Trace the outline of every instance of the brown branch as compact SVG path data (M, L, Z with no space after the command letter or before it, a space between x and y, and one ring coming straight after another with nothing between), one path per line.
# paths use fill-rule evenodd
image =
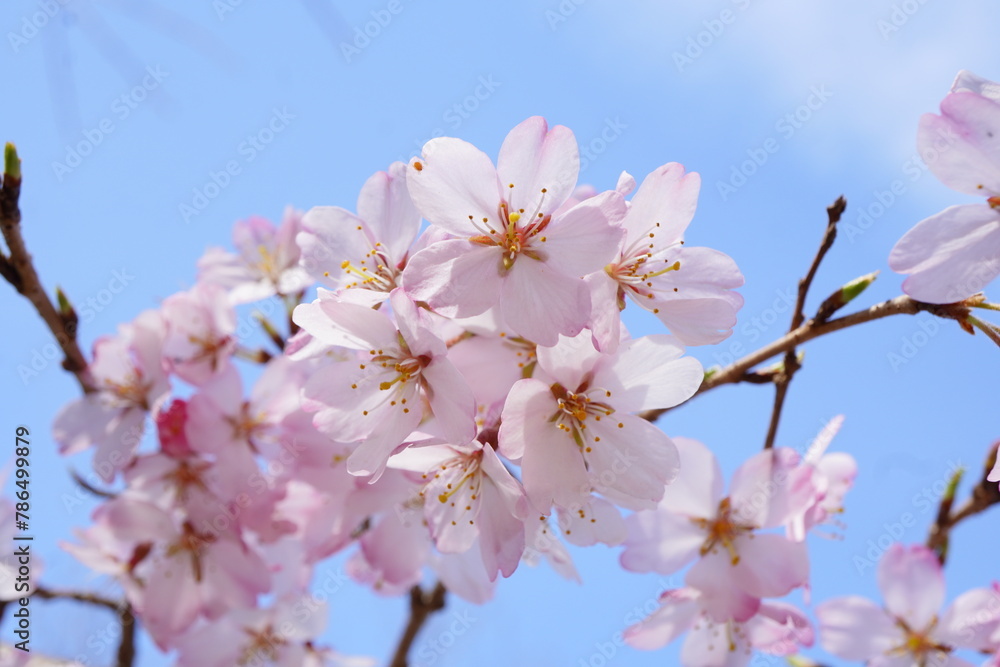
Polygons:
M423 625L432 614L444 608L446 600L446 587L439 581L431 592L426 592L418 586L414 586L410 591L410 618L397 646L390 667L408 667L408 654L417 636Z
M12 145L8 143L5 157L7 163L0 193L0 229L9 251L9 256L4 256L3 269L0 273L17 291L29 300L55 337L64 354L63 367L74 375L85 393L92 393L95 388L89 373L87 361L76 340L76 327L62 316L45 292L21 234L19 201L21 182L17 157ZM17 170L11 170L11 161L17 164Z
M60 599L71 600L103 607L111 610L117 613L125 606L125 602L117 601L103 597L93 593L77 591L62 591L49 589L39 586L35 590L33 595L45 600L56 600Z
M134 614L130 605L127 604L119 610L119 618L122 630L122 634L116 657L116 667L131 667L134 663L136 655L136 620Z
M846 200L841 196L827 209L828 223L819 247L805 276L799 281L796 302L789 329L789 333L793 332L802 325L805 319L804 311L806 298L820 265L835 241L838 223L846 207ZM774 404L763 449L772 449L775 441L789 384L801 366L794 346L785 353L784 362L779 372L775 374L774 381L776 387Z
M956 511L952 511L955 492L963 472L959 470L953 477L941 500L936 520L930 529L926 545L937 553L939 561L943 565L947 559L951 530L962 521L983 511L996 504L1000 504L1000 489L996 482L991 482L987 479L995 464L999 442L995 442L991 447L985 463L982 475L970 498Z
M122 634L117 653L115 667L133 667L136 655L136 621L131 607L126 601L117 601L88 592L72 591L61 591L37 587L32 595L47 600L72 600L105 608L116 613L122 629Z
M948 306L936 306L916 301L907 296L900 296L893 299L879 303L867 309L825 322L808 321L793 331L765 346L745 356L726 367L707 375L695 396L699 395L720 386L746 381L748 376L753 376L751 369L758 365L809 341L834 332L887 317L902 314L913 315L925 311L944 317L955 318L950 312ZM639 416L649 420L655 420L670 409L644 411Z

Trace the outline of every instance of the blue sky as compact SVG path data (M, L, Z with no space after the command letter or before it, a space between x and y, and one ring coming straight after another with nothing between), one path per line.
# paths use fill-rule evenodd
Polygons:
M692 350L707 365L726 362L781 335L788 326L788 300L822 236L826 206L842 193L849 200L839 240L818 274L809 307L855 276L882 269L880 280L857 301L862 307L899 294L901 279L888 270L886 257L894 242L918 220L968 198L948 190L915 162L915 128L920 114L934 111L960 68L1000 80L1000 46L994 37L1000 9L990 2L851 0L794 4L731 0L697 3L588 1L477 3L368 0L268 3L231 0L167 3L118 0L8 0L0 18L5 94L0 102L0 139L16 142L24 162L23 231L47 288L63 287L80 309L91 299L80 336L85 345L194 281L196 261L208 245L227 245L232 222L256 214L278 219L285 206L340 205L353 210L358 189L370 174L416 152L426 139L443 134L463 137L494 156L508 129L534 113L575 130L587 160L580 181L611 188L623 168L640 178L663 162L678 161L703 175L703 195L687 243L714 247L733 255L746 275L746 303L732 339L714 348ZM813 539L813 601L854 593L878 597L865 552L909 513L902 541L922 542L934 513L933 496L956 462L970 468L965 494L997 437L997 350L984 338L920 315L893 318L808 344L804 368L792 384L777 444L802 448L832 415L848 417L833 447L854 454L862 468L836 540ZM453 600L418 642L429 665L599 665L593 658L670 580L621 572L615 549L574 550L584 586L562 581L549 568L521 568L483 608ZM6 328L0 359L4 433L23 423L33 432L33 513L49 584L102 586L56 546L86 522L92 502L79 503L66 467L87 470L86 456L68 462L55 456L48 425L59 408L78 394L75 383L51 360L50 335L25 301L0 285ZM765 386L719 388L662 420L667 433L699 438L716 451L727 473L762 446L773 395ZM350 583L333 594L327 641L344 651L386 657L402 627L404 602L377 598ZM38 602L33 640L38 649L107 665L113 619L73 604ZM955 530L947 573L949 597L997 578L998 520L994 512L968 521ZM677 648L649 654L615 646L609 664L673 664ZM430 649L458 619L468 620L445 652ZM141 666L170 664L143 641ZM655 322L629 315L634 334L654 332ZM336 559L317 568L320 581L342 565ZM37 375L18 373L35 362Z

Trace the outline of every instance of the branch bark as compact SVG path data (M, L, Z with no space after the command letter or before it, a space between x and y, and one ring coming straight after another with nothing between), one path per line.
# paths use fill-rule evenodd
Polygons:
M882 302L862 311L824 322L808 321L779 339L745 356L726 367L706 377L695 396L703 394L719 386L747 381L756 375L750 372L754 367L813 339L844 329L899 314L913 315L925 311L945 316L944 307L918 302L905 295ZM639 416L649 420L655 420L671 408L642 412Z
M398 644L390 667L408 667L408 655L412 645L423 625L432 614L444 608L446 603L446 587L439 581L431 592L426 592L418 586L414 586L410 591L410 617Z
M64 354L63 367L74 375L85 394L96 390L89 373L87 361L76 340L75 317L64 317L52 302L43 287L21 234L19 200L21 185L20 175L6 168L0 192L0 228L10 255L0 254L0 274L21 294L29 300L55 337ZM7 158L17 160L12 144L7 144Z
M799 281L796 302L790 326L789 334L801 326L805 319L804 310L807 296L820 265L836 239L837 225L846 207L846 200L841 196L827 209L828 223L819 247L805 276ZM767 434L765 438L764 449L772 448L775 441L789 384L801 366L794 346L786 352L781 369L774 377L776 392Z

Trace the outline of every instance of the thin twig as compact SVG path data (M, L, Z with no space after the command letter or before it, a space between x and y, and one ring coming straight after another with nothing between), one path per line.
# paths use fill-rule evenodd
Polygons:
M983 511L996 504L1000 504L1000 490L996 482L989 482L988 477L996 462L997 452L1000 441L992 444L983 469L982 475L970 498L956 511L952 511L955 491L962 474L961 470L955 474L941 500L936 520L930 529L926 545L936 553L941 564L945 563L948 553L951 530L962 521Z
M947 316L946 307L936 306L916 301L905 295L877 304L867 309L825 322L808 321L795 330L727 366L708 375L695 395L699 395L720 386L746 381L752 368L809 341L840 330L887 317L901 314L914 315L920 312L933 312L940 316ZM644 411L638 415L648 420L655 420L670 409Z
M816 274L825 256L834 243L837 230L836 226L846 206L846 200L841 196L827 209L828 223L820 245L805 276L799 281L796 302L789 330L789 334L800 327L805 320L804 308L807 296ZM774 444L790 382L801 366L799 362L796 349L794 347L786 352L781 370L775 375L774 382L776 387L774 404L763 449L771 449Z
M21 234L19 200L21 185L20 174L15 175L7 171L0 189L0 229L9 251L9 256L4 256L3 269L0 273L17 291L29 300L55 337L65 356L62 366L74 375L85 393L96 391L89 373L87 361L76 340L76 328L63 318L44 290ZM12 145L8 144L7 150L8 158L12 153L16 161Z
M397 646L390 667L408 667L408 655L412 645L423 625L432 614L444 608L446 600L446 587L439 581L431 592L426 592L418 586L414 586L410 591L410 618Z
M103 607L119 613L122 608L127 605L122 601L118 601L103 597L93 593L78 591L63 591L50 589L40 586L35 589L34 595L42 599L51 600L56 600L60 599L71 600Z
M121 626L122 632L116 659L115 667L131 667L134 663L136 654L135 637L136 622L131 606L125 601L118 601L103 597L93 593L77 591L60 591L37 586L33 595L42 599L51 600L72 600L105 608L115 612L118 617Z

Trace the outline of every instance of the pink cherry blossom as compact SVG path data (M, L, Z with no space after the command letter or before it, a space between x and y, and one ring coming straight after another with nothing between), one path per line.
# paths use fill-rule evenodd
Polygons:
M904 291L915 299L931 303L951 303L960 301L980 291L1000 273L1000 125L1000 98L996 96L997 85L963 71L956 80L953 90L941 103L941 115L927 114L921 118L918 134L918 144L921 154L934 156L927 163L935 175L948 186L964 193L987 197L986 203L953 206L920 222L902 237L890 253L889 264L894 271L909 275L903 284Z
M358 290L370 303L381 302L398 285L399 277L406 264L411 246L420 228L420 214L414 206L407 189L406 165L396 161L384 172L376 172L362 187L357 204L357 216L339 207L325 206L312 208L303 219L303 230L296 239L302 250L303 265L316 280L329 288Z
M420 473L424 486L420 494L423 499L425 516L436 546L443 553L462 553L468 551L477 539L489 580L494 580L498 571L509 577L517 567L524 549L524 520L527 514L527 504L523 489L501 462L492 448L474 441L468 445L428 444L408 448L390 460L389 466Z
M743 300L733 289L743 285L743 277L733 260L723 253L707 248L693 248L684 246L684 233L694 214L700 185L700 177L695 173L685 173L682 165L670 162L649 174L634 195L621 225L626 231L626 236L616 256L603 270L590 275L587 279L592 291L592 329L601 349L613 350L620 339L618 310L625 308L625 298L629 297L641 307L654 313L683 344L692 345L718 343L730 335Z
M313 335L329 344L358 351L351 361L336 361L316 371L305 384L303 408L317 413L314 422L319 429L338 442L361 442L346 462L351 474L378 477L389 456L419 424L423 417L425 399L451 442L467 442L475 436L473 395L463 378L448 360L446 344L431 331L420 324L414 304L398 289L391 300L397 321L396 325L385 315L360 305L328 299L295 309L295 321Z
M700 581L713 581L727 590L759 598L781 596L807 583L809 567L805 545L777 534L759 532L785 524L790 508L787 503L775 504L773 499L785 493L782 488L799 462L792 450L770 449L759 453L746 462L733 474L729 496L723 496L723 480L716 457L701 443L685 438L675 438L683 473L666 490L656 510L639 512L628 518L629 536L620 562L627 569L640 572L653 571L670 575L695 559L699 559L689 575Z
M155 413L166 399L170 389L161 356L164 337L164 324L159 314L148 310L130 324L120 327L119 336L102 338L95 342L93 359L89 369L97 390L65 406L55 418L53 433L62 454L73 454L92 446L97 448L93 461L94 469L104 481L110 482L116 473L129 463L143 436L147 415Z
M277 228L269 221L260 217L253 217L237 223L233 229L233 241L238 253L232 253L220 248L210 248L198 262L199 281L218 285L228 290L231 303L238 304L256 301L275 295L290 295L306 288L310 282L308 274L299 264L300 251L294 240L302 225L302 214L288 206L281 223Z
M664 592L660 597L660 608L644 621L627 629L625 633L625 641L633 647L646 650L659 649L687 633L681 652L680 662L686 667L741 667L749 663L754 650L778 656L787 656L813 644L814 636L810 623L802 612L788 604L748 599L746 612L737 617L720 616L714 612L711 602L712 593L688 587Z
M1000 621L1000 589L974 589L963 594L940 614L945 595L944 575L936 555L923 545L906 546L895 544L883 555L878 568L878 584L884 598L884 607L857 596L837 598L822 603L816 610L820 625L821 642L824 649L841 658L888 665L931 664L953 667L971 667L970 663L951 654L956 648L964 648L990 652L1000 649L1000 638L993 636Z
M485 154L464 141L452 138L433 139L425 145L422 158L414 158L408 171L408 185L415 204L427 220L456 237L432 244L412 257L404 274L404 287L414 300L424 301L446 317L472 317L498 304L506 323L518 334L538 344L554 345L559 334L574 336L588 323L591 298L582 277L602 268L612 259L624 232L615 224L625 213L624 199L614 191L595 196L558 215L554 214L573 191L579 168L578 148L573 133L562 125L550 129L543 118L531 117L513 129L502 146L496 168Z
M675 406L690 397L702 383L703 372L699 361L683 355L683 349L671 337L659 334L625 342L615 355L602 355L593 348L589 330L572 339L563 337L555 347L538 349L538 371L533 378L520 380L513 386L503 411L499 437L499 451L511 460L520 460L523 484L535 509L546 515L553 503L568 509L587 504L593 489L619 505L632 508L651 507L662 497L664 487L677 473L678 461L673 443L663 432L633 412Z
M236 348L236 316L225 291L220 287L212 284L200 283L191 290L173 295L165 300L162 309L163 318L169 325L163 345L163 354L174 373L187 382L196 386L202 384L229 365L231 356Z
M308 650L307 644L324 630L327 610L326 605L303 596L288 596L278 600L270 609L238 609L216 620L197 627L178 640L179 655L177 667L231 667L235 665L272 665L276 667L302 667Z

